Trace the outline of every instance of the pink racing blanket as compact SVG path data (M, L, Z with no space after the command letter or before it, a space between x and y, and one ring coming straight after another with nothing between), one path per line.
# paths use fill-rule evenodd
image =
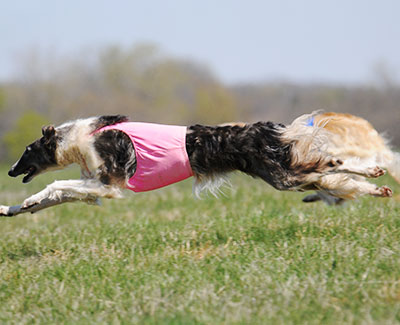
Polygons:
M133 122L125 122L104 127L96 131L95 133L107 130L120 130L130 137L135 149L137 165L135 174L129 180L127 185L129 189L135 192L142 192L157 189L183 180L193 175L186 150L186 126L178 126Z

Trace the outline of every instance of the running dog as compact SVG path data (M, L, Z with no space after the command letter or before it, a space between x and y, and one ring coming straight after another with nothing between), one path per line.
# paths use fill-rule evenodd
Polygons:
M9 175L13 177L25 174L22 181L26 183L43 172L63 168L73 163L79 164L81 168L81 180L56 181L38 193L27 198L20 206L0 206L0 215L13 216L25 212L33 212L65 202L81 201L94 204L100 198L121 198L121 189L130 189L136 192L148 191L174 183L189 177L194 176L194 192L197 196L203 190L207 189L214 193L223 184L227 174L237 170L254 177L259 177L279 190L299 191L314 190L322 191L340 199L351 199L366 194L382 197L391 197L392 191L386 186L378 187L362 179L343 176L347 174L365 177L379 177L385 172L375 164L361 163L353 158L342 160L329 153L329 131L317 125L308 125L314 115L303 115L287 126L268 122L227 124L218 126L193 125L188 127L129 122L126 116L117 115L81 119L63 124L59 127L47 126L42 129L42 137L28 146L22 156L10 169Z
M331 112L315 114L308 121L308 125L321 127L329 133L329 139L330 145L326 147L326 152L331 155L342 160L358 158L361 163L375 164L387 170L392 177L400 184L400 153L393 152L390 147L387 140L378 133L370 123L363 118L348 114ZM334 183L344 184L341 178L352 178L345 184L362 181L362 177L354 175L351 176L342 174L333 176L329 175L322 177L320 181L321 189L314 194L306 196L303 200L305 202L313 202L321 200L330 205L339 204L343 203L345 198L332 190ZM346 190L338 184L336 192ZM332 189L328 191L322 189L328 187ZM331 185L326 184L331 183Z

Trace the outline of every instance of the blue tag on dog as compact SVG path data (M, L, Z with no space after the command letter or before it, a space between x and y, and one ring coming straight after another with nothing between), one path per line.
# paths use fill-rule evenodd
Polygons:
M306 126L313 126L314 124L314 116L311 116L313 117L309 118L307 122L306 121Z

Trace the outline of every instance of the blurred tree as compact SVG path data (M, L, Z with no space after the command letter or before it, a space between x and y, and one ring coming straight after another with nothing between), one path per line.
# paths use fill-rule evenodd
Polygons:
M106 87L107 88L114 91L124 92L129 91L137 91L140 80L147 70L159 61L161 57L159 49L155 46L151 44L143 43L135 46L131 49L126 50L118 46L110 46L100 52L98 56L98 68L100 75Z
M392 89L398 84L395 72L395 69L391 67L388 63L382 60L377 62L373 65L372 70L373 81L376 86L385 90L389 90Z
M237 108L232 94L225 88L217 84L208 84L210 85L205 85L196 89L196 99L192 116L194 122L198 123L198 122L211 124L215 124L225 122L234 122L238 116Z
M0 114L5 108L6 98L6 94L4 89L2 88L0 88Z
M7 156L15 158L29 141L39 135L39 128L49 120L56 125L69 119L105 114L124 114L130 116L132 120L174 124L206 123L211 124L239 120L249 121L266 120L288 123L301 114L320 109L352 113L369 119L379 131L387 131L396 146L400 146L400 131L398 127L400 115L400 90L397 76L392 68L383 63L376 65L373 74L374 78L369 85L300 84L287 82L270 82L235 85L230 87L222 83L207 66L194 60L165 55L156 45L144 43L130 47L110 46L99 50L91 49L69 56L56 56L53 52L28 51L18 64L19 69L13 79L3 83L0 87L0 160ZM32 136L22 135L31 132Z
M33 111L26 111L17 121L15 127L4 135L3 140L6 146L8 154L8 158L13 161L19 158L24 150L25 146L29 144L41 136L41 127L48 124L48 120L43 116Z

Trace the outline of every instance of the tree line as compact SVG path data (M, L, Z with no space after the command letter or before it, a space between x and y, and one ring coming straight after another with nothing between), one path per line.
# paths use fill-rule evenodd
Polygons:
M368 119L381 132L386 131L394 146L400 146L400 131L397 125L400 121L400 88L388 78L383 78L374 84L353 86L314 84L300 84L280 82L270 82L234 85L227 85L220 81L207 66L196 61L169 56L161 52L159 48L151 44L140 44L127 49L117 46L112 46L67 58L46 58L32 52L19 64L20 68L13 78L0 84L0 160L9 162L17 158L29 142L40 136L40 127L49 123L58 124L67 120L96 115L109 114L127 114L132 120L176 124L206 123L211 124L238 120L250 122L261 120L270 120L287 123L299 115L321 109L328 111L348 112Z

